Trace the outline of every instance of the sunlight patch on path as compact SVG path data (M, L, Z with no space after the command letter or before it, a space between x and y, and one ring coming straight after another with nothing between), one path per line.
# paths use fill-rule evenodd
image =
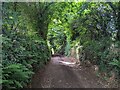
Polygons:
M59 62L64 64L67 65L74 65L75 63L76 62L71 62L59 61Z
M69 62L63 61L59 61L59 63L66 66L73 67L75 66L76 62Z
M63 65L73 67L76 65L76 61L74 59L66 57L52 57L52 59L51 59L53 64L55 64L58 65L56 64Z

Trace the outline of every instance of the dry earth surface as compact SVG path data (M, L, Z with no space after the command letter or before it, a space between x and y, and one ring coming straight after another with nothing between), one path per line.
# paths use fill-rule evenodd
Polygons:
M93 68L89 67L81 66L82 65L77 65L75 60L67 57L62 57L56 56L58 57L52 57L50 62L41 70L38 71L33 77L31 85L31 88L106 88L107 86L107 85L104 81L97 77L95 72Z

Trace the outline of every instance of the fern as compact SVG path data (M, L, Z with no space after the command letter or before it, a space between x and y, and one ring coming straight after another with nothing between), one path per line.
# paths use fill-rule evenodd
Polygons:
M14 82L16 86L16 87L20 88L24 88L23 87L22 83L18 82L19 81L14 80Z
M3 82L2 82L4 86L11 86L11 89L13 87L17 88L21 88L25 85L21 84L24 82L28 82L26 81L32 76L30 75L35 74L27 68L21 64L11 64L3 68L3 74L4 78L3 76Z

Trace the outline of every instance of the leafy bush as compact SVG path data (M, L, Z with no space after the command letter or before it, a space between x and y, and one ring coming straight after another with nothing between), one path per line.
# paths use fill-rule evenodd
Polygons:
M118 35L120 34L119 29L119 24L117 20L118 17L119 19L119 14L115 15L113 15L114 13L114 9L112 8L116 7L116 8L115 12L119 12L119 3L87 3L83 4L79 11L80 13L78 17L72 22L71 28L74 33L76 33L77 34L73 34L73 39L76 40L76 38L79 38L79 41L82 46L83 46L82 51L82 55L80 55L81 59L80 59L81 61L88 60L93 64L97 64L99 66L99 70L101 71L109 74L112 71L116 71L119 75L120 69L119 70L120 54L120 39Z
M3 30L2 37L2 60L2 67L1 65L2 71L2 80L0 80L0 85L1 83L3 84L3 88L19 88L26 87L27 84L30 83L31 78L35 71L44 65L48 61L50 57L50 53L47 45L46 40L44 40L42 36L39 36L35 30L37 28L33 28L34 26L33 24L28 25L30 24L24 19L26 19L21 13L20 11L22 11L21 8L23 8L20 2L21 9L20 6L17 10L19 11L17 11L12 8L17 3L4 3L3 6L3 19L2 32ZM31 27L30 25L33 25L31 29ZM23 13L25 12L21 12ZM17 4L18 6L18 3Z
M45 42L43 41L36 42L31 40L30 41L26 41L26 43L24 42L22 40L20 41L13 40L13 41L9 38L5 37L1 37L3 38L3 54L2 52L3 56L2 67L3 73L2 71L3 79L2 77L3 81L3 87L12 88L20 88L24 86L29 82L30 82L29 77L30 79L33 73L33 71L36 71L38 69L48 61L50 56L49 51ZM27 46L25 46L25 44L29 45Z
M119 49L119 45L116 45L120 43L115 42L108 38L104 37L99 41L94 40L83 43L83 51L82 51L85 55L85 59L83 60L88 60L92 63L96 65L96 63L99 67L99 71L108 73L108 74L112 71L110 70L115 71L116 71L116 72L119 77L120 71L120 66L119 68L120 64L120 56Z

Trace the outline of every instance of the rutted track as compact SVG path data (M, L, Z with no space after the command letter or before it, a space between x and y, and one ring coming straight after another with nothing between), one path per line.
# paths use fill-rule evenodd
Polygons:
M104 88L105 86L106 85L102 84L102 80L101 82L98 77L95 75L94 71L90 68L80 67L80 66L76 68L76 64L73 63L76 61L71 62L71 60L69 58L65 57L59 58L61 57L53 57L50 62L44 69L45 70L40 70L39 72L34 75L32 82L32 88ZM64 61L67 62L69 63L64 63Z

